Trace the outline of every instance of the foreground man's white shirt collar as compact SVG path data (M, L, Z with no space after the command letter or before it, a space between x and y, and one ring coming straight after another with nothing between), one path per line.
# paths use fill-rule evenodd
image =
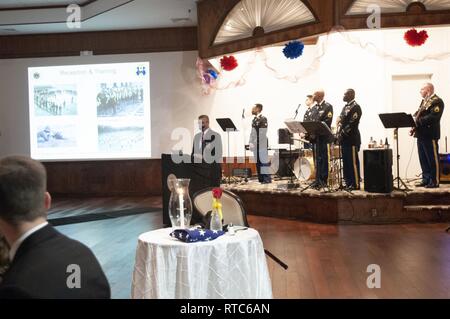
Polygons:
M10 250L9 255L10 261L14 261L13 260L17 251L22 243L30 236L34 233L38 231L48 225L48 222L44 222L44 223L38 225L34 227L25 233L18 239L17 239L11 247Z

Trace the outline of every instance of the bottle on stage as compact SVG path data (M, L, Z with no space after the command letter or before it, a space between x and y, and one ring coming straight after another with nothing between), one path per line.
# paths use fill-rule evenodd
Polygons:
M374 147L374 142L373 137L371 137L369 143L368 148L371 149Z

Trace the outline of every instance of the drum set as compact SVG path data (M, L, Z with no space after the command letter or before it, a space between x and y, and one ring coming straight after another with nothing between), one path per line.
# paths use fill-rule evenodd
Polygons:
M293 173L299 181L304 182L315 179L316 175L315 165L314 160L313 151L309 149L305 150L304 149L305 155L305 157L301 157L297 159L294 163L293 168Z
M292 179L294 176L297 183L304 184L310 183L314 181L316 177L315 157L313 149L306 147L307 145L311 145L309 141L305 140L301 135L299 139L292 136L285 137L288 132L280 132L285 129L279 129L279 144L289 144L289 150L285 149L276 150L271 162L272 173L281 179L288 178ZM328 189L336 189L340 187L343 174L342 170L343 167L340 146L336 144L331 144L329 151L329 182ZM292 146L292 142L299 142L293 150Z

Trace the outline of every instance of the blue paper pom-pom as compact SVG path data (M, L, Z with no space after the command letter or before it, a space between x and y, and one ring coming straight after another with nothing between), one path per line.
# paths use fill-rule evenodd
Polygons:
M217 72L213 71L215 70L209 69L208 68L207 73L211 75L212 78L217 79L218 77L218 76Z
M292 59L296 59L302 55L303 54L304 46L303 42L299 41L292 41L287 44L286 44L284 50L283 48L283 52L286 57L287 58Z

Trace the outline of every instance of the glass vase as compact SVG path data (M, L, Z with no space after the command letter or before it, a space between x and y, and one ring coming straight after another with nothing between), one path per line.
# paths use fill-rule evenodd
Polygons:
M173 182L173 186L170 198L169 205L169 214L171 222L172 228L180 229L184 229L189 228L192 216L192 202L189 193L189 187L190 179L177 179Z
M211 214L210 229L210 230L215 231L222 231L223 229L223 224L219 214L218 210L214 208Z

